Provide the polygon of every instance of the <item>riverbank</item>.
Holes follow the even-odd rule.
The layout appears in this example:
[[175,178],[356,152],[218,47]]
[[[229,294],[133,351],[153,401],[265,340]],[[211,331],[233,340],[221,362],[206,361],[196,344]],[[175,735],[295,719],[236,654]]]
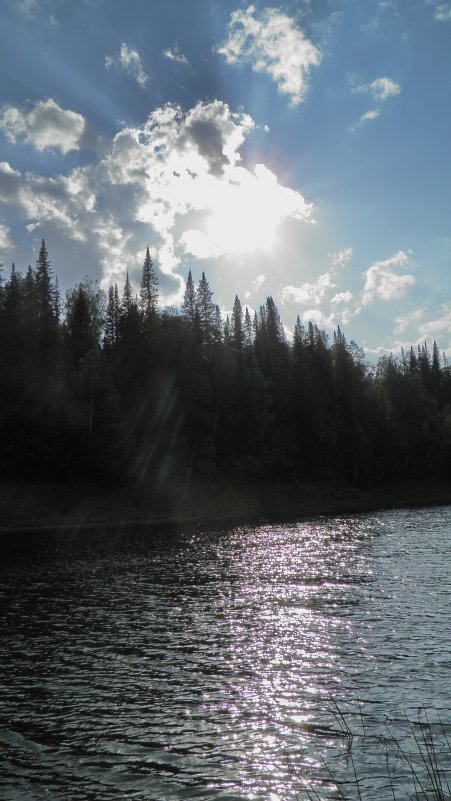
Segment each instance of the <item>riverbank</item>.
[[250,486],[243,483],[219,482],[195,482],[158,493],[146,487],[107,488],[78,483],[69,485],[45,482],[14,482],[0,481],[0,530],[46,527],[109,525],[168,522],[183,523],[234,521],[245,523],[262,520],[290,520],[322,515],[349,514],[374,511],[390,508],[430,506],[451,504],[451,483],[436,481],[406,481],[364,489],[346,485],[328,486],[315,484],[265,485]]

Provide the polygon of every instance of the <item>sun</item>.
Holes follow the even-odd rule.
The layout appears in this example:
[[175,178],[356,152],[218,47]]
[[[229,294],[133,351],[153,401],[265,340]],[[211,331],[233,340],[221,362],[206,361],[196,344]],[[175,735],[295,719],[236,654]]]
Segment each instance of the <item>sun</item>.
[[271,250],[276,242],[278,225],[281,219],[280,209],[266,190],[255,180],[244,184],[230,183],[222,186],[206,225],[206,233],[210,240],[219,250],[236,254],[243,253],[248,253],[259,250]]
[[259,251],[274,252],[279,240],[280,223],[285,219],[292,218],[305,221],[310,217],[311,207],[298,192],[279,184],[276,175],[262,164],[257,164],[253,171],[234,165],[233,170],[221,176],[220,180],[216,177],[208,182],[208,206],[203,209],[205,217],[201,227],[185,231],[180,240],[187,251],[200,258],[216,257],[226,255],[242,255],[255,253]]

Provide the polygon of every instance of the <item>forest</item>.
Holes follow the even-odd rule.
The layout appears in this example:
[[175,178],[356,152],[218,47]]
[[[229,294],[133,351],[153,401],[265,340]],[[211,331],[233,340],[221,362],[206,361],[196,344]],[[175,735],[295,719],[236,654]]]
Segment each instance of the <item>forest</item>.
[[304,326],[298,317],[289,343],[273,298],[269,296],[252,319],[236,295],[231,315],[224,323],[204,272],[196,285],[189,271],[182,308],[160,309],[157,273],[147,248],[142,267],[139,293],[135,295],[127,273],[123,289],[113,285],[106,294],[87,276],[67,292],[63,304],[44,239],[34,267],[22,273],[13,266],[0,282],[0,476],[11,478],[46,478],[65,482],[81,479],[104,485],[146,482],[155,488],[182,477],[205,479],[237,477],[247,482],[345,482],[366,487],[397,479],[427,477],[451,478],[451,372],[435,341],[431,353],[425,343],[411,348],[398,358],[383,355],[376,366],[367,364],[361,349],[338,328],[331,339],[313,323]]

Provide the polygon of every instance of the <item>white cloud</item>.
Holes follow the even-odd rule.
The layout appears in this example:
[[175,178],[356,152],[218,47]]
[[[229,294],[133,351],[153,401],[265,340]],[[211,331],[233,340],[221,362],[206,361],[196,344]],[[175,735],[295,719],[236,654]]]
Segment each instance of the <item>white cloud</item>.
[[308,220],[312,210],[300,193],[279,184],[277,176],[261,164],[252,171],[242,165],[239,149],[255,125],[247,114],[234,114],[224,102],[198,103],[187,112],[172,104],[155,109],[141,127],[122,129],[97,161],[52,178],[34,173],[21,174],[6,163],[0,164],[0,203],[5,203],[11,215],[37,234],[44,235],[48,243],[73,241],[72,253],[83,251],[83,259],[94,267],[100,263],[104,283],[122,282],[125,269],[138,270],[147,244],[160,269],[162,296],[169,303],[178,301],[184,283],[178,269],[186,254],[200,254],[202,258],[227,257],[266,245],[262,230],[273,233],[281,220],[288,218],[301,221]]
[[405,295],[409,287],[415,284],[416,280],[414,275],[407,273],[400,275],[395,272],[396,268],[407,265],[410,261],[409,255],[403,251],[398,251],[395,255],[384,261],[375,262],[365,273],[365,281],[362,302],[363,306],[370,304],[377,298],[388,301],[388,300],[399,299]]
[[5,105],[0,108],[0,126],[10,141],[15,142],[21,139],[41,151],[47,148],[58,148],[65,154],[80,147],[80,141],[85,129],[85,121],[82,115],[73,111],[60,107],[52,98],[44,101],[38,101],[29,109]]
[[150,77],[144,72],[139,52],[132,48],[129,48],[126,43],[122,43],[119,55],[115,56],[109,55],[105,56],[105,65],[107,69],[114,67],[120,68],[125,72],[130,75],[144,88]]
[[411,325],[417,323],[423,316],[423,309],[418,309],[404,316],[398,316],[395,320],[395,324],[394,333],[399,334],[405,333]]
[[265,274],[261,274],[256,277],[252,283],[255,292],[258,292],[263,284],[265,283],[266,279]]
[[[384,103],[387,99],[399,95],[401,91],[401,85],[386,76],[378,78],[367,84],[361,84],[356,86],[351,90],[356,93],[370,94],[374,100],[380,103]],[[358,122],[357,127],[362,125],[371,120],[377,119],[381,113],[381,108],[375,108],[368,111],[361,116]]]
[[374,99],[380,102],[384,101],[391,97],[394,97],[400,94],[401,90],[400,84],[385,76],[376,79],[369,84],[361,84],[351,89],[355,93],[370,93]]
[[348,291],[343,291],[345,292],[337,293],[331,300],[331,305],[338,305],[350,303],[353,298],[352,292]]
[[237,10],[232,13],[228,28],[228,38],[218,50],[230,64],[242,62],[250,63],[254,71],[267,73],[277,83],[279,91],[289,95],[293,105],[298,104],[303,98],[307,89],[311,67],[319,64],[322,57],[320,52],[296,25],[295,19],[275,9],[265,8],[259,13],[252,4],[245,10]]
[[316,283],[305,283],[300,286],[288,285],[282,288],[279,295],[282,305],[291,302],[308,304],[312,303],[319,304],[324,298],[328,290],[335,287],[330,273],[325,273],[320,275]]
[[9,250],[12,246],[12,242],[10,236],[10,229],[7,225],[0,224],[0,250]]
[[336,323],[334,316],[332,313],[329,315],[324,314],[320,309],[316,308],[312,308],[305,311],[302,315],[302,319],[304,323],[313,322],[320,328],[328,328],[333,327]]
[[163,55],[168,59],[179,63],[187,65],[189,63],[186,57],[180,50],[177,44],[172,48],[168,48],[163,51]]
[[344,266],[347,262],[351,260],[354,254],[353,247],[348,247],[332,254],[331,260],[333,267],[340,267]]
[[434,17],[435,20],[441,22],[447,22],[451,21],[451,6],[448,2],[447,4],[442,4],[438,6],[435,12]]
[[447,333],[451,334],[451,310],[449,304],[444,304],[442,308],[442,316],[436,319],[423,323],[419,328],[420,338],[428,338],[430,339],[437,338],[440,334]]
[[359,124],[363,124],[368,121],[376,119],[380,116],[381,110],[379,109],[375,109],[367,112],[361,116],[359,120]]
[[367,88],[367,89],[377,101],[384,101],[390,97],[393,97],[399,95],[401,91],[401,86],[390,78],[382,77],[374,80]]

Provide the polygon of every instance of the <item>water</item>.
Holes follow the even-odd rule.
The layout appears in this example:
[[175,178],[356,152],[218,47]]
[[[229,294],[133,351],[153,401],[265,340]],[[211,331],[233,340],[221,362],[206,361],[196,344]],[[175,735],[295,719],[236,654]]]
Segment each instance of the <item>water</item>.
[[[0,539],[0,797],[3,801],[68,800],[116,801],[120,798],[151,801],[263,799],[269,801],[337,796],[337,786],[348,797],[359,797],[353,782],[355,767],[363,800],[392,799],[385,761],[386,749],[396,785],[396,799],[408,798],[411,790],[405,766],[396,756],[395,737],[409,759],[418,759],[415,736],[431,737],[436,749],[437,767],[446,770],[451,759],[446,737],[451,736],[451,509],[439,508],[225,530],[174,529],[93,531],[4,535]],[[429,719],[419,726],[417,707],[427,707]]]

